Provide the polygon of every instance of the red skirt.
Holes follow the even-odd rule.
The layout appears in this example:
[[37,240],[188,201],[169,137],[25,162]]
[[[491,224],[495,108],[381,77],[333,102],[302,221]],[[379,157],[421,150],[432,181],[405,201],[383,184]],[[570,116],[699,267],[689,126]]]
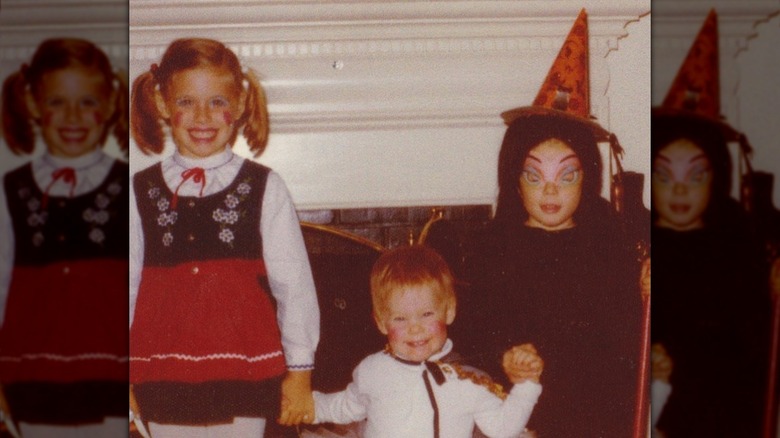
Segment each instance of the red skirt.
[[127,288],[127,260],[93,260],[63,261],[36,267],[14,266],[6,309],[6,316],[0,336],[0,375],[3,382],[52,382],[63,383],[81,381],[126,381],[128,370],[128,330],[124,315],[128,315]]
[[268,291],[266,274],[263,262],[256,260],[211,260],[189,262],[173,267],[144,267],[130,337],[130,382],[135,383],[168,381],[193,383],[220,380],[260,381],[283,374],[286,368],[274,303]]

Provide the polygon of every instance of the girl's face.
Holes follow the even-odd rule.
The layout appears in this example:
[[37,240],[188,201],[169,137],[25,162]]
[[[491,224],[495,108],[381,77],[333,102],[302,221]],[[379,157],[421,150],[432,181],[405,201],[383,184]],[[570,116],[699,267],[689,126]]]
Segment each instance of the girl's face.
[[659,152],[653,163],[652,180],[652,193],[653,205],[658,215],[656,226],[682,231],[700,228],[704,225],[703,216],[711,197],[712,173],[710,162],[703,150],[687,139],[678,139],[665,147]]
[[172,74],[165,96],[157,92],[157,106],[163,117],[170,119],[173,140],[180,154],[194,158],[204,158],[221,152],[231,139],[236,128],[235,122],[243,113],[246,94],[241,87],[236,85],[234,78],[227,70],[210,67],[199,67]]
[[550,231],[560,230],[575,227],[573,216],[581,200],[583,179],[583,172],[579,158],[569,146],[560,140],[553,138],[544,141],[532,149],[526,158],[520,175],[519,188],[520,196],[528,215],[525,225]]
[[376,318],[376,322],[380,331],[388,337],[388,343],[394,354],[403,359],[419,362],[425,361],[443,348],[447,338],[447,326],[454,320],[455,310],[454,305],[448,305],[440,299],[430,285],[420,285],[392,293],[389,299],[387,308],[382,316]]
[[32,95],[28,95],[28,106],[33,114],[40,120],[41,134],[50,154],[61,157],[77,157],[90,152],[97,148],[106,128],[106,122],[114,112],[114,101],[110,85],[106,83],[102,75],[97,71],[80,67],[70,67],[43,74],[40,83],[34,89]]

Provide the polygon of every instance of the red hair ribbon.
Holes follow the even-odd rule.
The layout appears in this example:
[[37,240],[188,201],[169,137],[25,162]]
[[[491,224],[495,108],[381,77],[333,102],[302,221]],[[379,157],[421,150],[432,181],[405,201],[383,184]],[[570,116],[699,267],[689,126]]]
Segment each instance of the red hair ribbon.
[[185,182],[191,178],[193,182],[201,184],[199,195],[201,198],[203,195],[203,191],[205,187],[206,183],[206,178],[204,168],[196,167],[183,171],[181,175],[183,179],[182,180],[177,187],[174,193],[171,203],[171,209],[174,210],[176,209],[178,198],[178,192],[180,188]]
[[75,170],[69,166],[55,170],[52,174],[52,180],[45,189],[42,199],[42,209],[45,209],[47,205],[49,196],[49,192],[52,186],[60,179],[65,183],[71,184],[70,185],[69,197],[73,197],[74,191],[77,181]]

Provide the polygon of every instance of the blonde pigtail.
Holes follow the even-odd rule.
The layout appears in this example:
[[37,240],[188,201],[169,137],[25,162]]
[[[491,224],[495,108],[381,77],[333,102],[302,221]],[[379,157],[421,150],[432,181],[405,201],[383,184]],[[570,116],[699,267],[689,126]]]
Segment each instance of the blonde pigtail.
[[35,146],[35,133],[33,127],[33,116],[29,111],[25,100],[27,82],[20,70],[7,77],[2,86],[2,102],[1,106],[2,132],[8,147],[15,155],[23,155],[32,153]]
[[142,74],[133,81],[132,92],[130,99],[131,110],[130,117],[130,132],[138,147],[145,155],[160,154],[164,147],[164,134],[160,122],[161,116],[158,112],[154,99],[156,82],[151,71]]
[[128,153],[128,146],[129,140],[128,135],[129,131],[128,120],[128,83],[126,74],[122,71],[116,71],[114,74],[116,96],[114,117],[113,134],[121,150],[127,155]]
[[262,154],[266,146],[269,133],[269,118],[266,98],[265,93],[255,73],[250,69],[243,75],[247,83],[247,96],[244,114],[246,118],[244,125],[243,133],[245,137],[250,149],[256,157]]

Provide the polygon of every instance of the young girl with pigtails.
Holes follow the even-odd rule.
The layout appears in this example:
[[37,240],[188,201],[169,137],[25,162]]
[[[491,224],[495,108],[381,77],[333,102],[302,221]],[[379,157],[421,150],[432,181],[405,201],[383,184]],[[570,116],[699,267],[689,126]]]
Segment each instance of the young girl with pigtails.
[[[128,367],[128,340],[124,317],[127,307],[128,227],[129,179],[128,164],[105,153],[102,148],[110,133],[115,137],[120,150],[127,151],[127,85],[123,75],[114,71],[105,53],[91,42],[79,39],[50,39],[39,44],[30,61],[4,81],[2,89],[2,129],[5,145],[16,155],[34,155],[31,161],[5,174],[0,192],[0,306],[0,398],[7,403],[0,403],[24,437],[115,437],[127,432],[126,390]],[[39,138],[45,147],[42,153],[35,153]]]
[[319,310],[310,267],[294,205],[281,177],[269,168],[235,154],[231,148],[240,130],[255,156],[263,153],[269,129],[265,94],[252,70],[243,71],[236,55],[220,42],[204,39],[183,39],[172,42],[160,60],[133,82],[131,104],[131,132],[138,147],[146,154],[159,154],[164,150],[165,131],[169,131],[175,147],[172,155],[134,175],[131,218],[130,305],[130,348],[131,410],[147,424],[153,437],[263,436],[268,418],[287,426],[314,421],[310,378],[319,334]]

